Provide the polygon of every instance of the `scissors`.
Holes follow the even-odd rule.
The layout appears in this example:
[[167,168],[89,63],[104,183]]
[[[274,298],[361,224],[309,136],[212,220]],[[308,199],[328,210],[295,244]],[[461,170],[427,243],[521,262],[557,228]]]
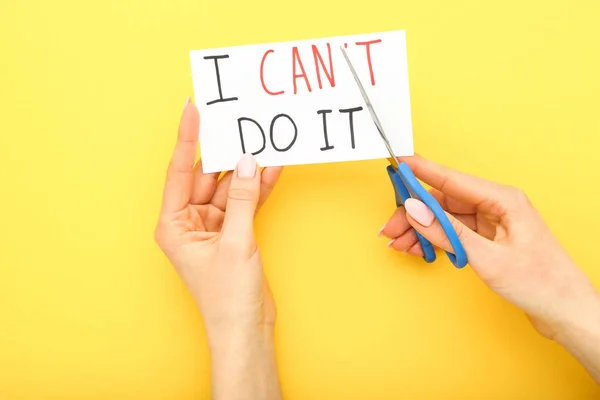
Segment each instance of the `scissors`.
[[[368,109],[371,117],[381,137],[390,156],[387,171],[395,192],[395,198],[397,207],[403,206],[405,201],[410,198],[414,198],[423,202],[433,213],[443,229],[451,244],[454,251],[453,252],[446,251],[447,256],[455,267],[462,268],[467,264],[467,256],[456,232],[443,209],[435,199],[419,182],[409,166],[405,162],[399,163],[381,124],[370,100],[343,46],[339,46],[356,82]],[[415,230],[416,235],[424,253],[424,260],[429,263],[436,261],[436,255],[434,247],[428,240]]]

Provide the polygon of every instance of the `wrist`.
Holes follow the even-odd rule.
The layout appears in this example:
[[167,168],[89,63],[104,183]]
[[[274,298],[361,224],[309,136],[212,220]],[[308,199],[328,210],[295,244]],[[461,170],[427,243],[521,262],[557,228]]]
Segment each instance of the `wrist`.
[[559,324],[555,330],[555,341],[564,347],[569,348],[581,345],[588,342],[594,342],[600,344],[600,300],[597,295],[587,303],[570,314],[565,322]]
[[568,272],[563,274],[560,282],[549,285],[545,298],[542,315],[537,316],[546,326],[548,335],[544,335],[567,348],[573,343],[579,343],[582,338],[592,338],[600,335],[600,295],[594,286],[583,272],[573,263]]
[[211,361],[213,399],[280,399],[281,395],[275,355],[273,326],[257,326],[253,329],[237,329],[223,334],[209,342]]
[[556,342],[566,349],[571,353],[581,351],[588,346],[593,346],[598,347],[597,344],[600,344],[600,296],[595,291],[581,301],[571,306],[562,321],[555,323],[553,329],[554,333],[553,338]]
[[579,361],[597,383],[600,384],[600,302],[598,300],[581,310],[576,317],[571,319],[569,323],[564,325],[557,333],[555,340],[560,345],[570,354]]
[[273,348],[274,334],[274,327],[266,325],[258,325],[254,326],[233,326],[223,329],[207,330],[207,338],[211,357],[220,359],[245,349],[262,349],[266,350]]

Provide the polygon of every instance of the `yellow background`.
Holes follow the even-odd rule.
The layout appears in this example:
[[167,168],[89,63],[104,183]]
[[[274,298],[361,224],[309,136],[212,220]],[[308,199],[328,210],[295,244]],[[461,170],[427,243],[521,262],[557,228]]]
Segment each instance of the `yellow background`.
[[[188,399],[209,397],[209,365],[201,320],[186,290],[152,239],[165,171],[173,146],[183,101],[192,91],[188,50],[193,49],[400,29],[406,29],[416,150],[429,158],[463,170],[524,188],[581,267],[600,285],[600,254],[597,250],[600,111],[599,2],[594,0],[416,1],[283,1],[121,0],[0,1],[0,399]],[[276,338],[283,391],[287,399],[481,399],[592,399],[600,393],[583,369],[559,347],[537,335],[520,312],[488,291],[469,268],[458,272],[443,256],[433,265],[388,250],[376,234],[393,210],[393,193],[382,160],[324,165],[289,167],[257,222],[257,233],[279,310]]]

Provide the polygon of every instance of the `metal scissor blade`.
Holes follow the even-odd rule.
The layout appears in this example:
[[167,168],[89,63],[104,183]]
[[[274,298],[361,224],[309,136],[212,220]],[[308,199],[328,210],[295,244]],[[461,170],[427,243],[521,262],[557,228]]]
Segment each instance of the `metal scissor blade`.
[[387,137],[384,132],[382,125],[366,92],[359,77],[354,68],[352,63],[349,58],[343,46],[339,46],[355,80],[358,86],[362,96],[366,104],[367,108],[376,127],[381,137],[390,156],[389,160],[397,169],[399,165],[395,154]]

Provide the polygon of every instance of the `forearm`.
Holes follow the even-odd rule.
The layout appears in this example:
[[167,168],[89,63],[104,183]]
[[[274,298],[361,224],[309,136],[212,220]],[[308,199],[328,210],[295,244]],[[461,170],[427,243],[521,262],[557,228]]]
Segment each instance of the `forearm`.
[[211,346],[212,396],[213,400],[278,400],[282,398],[276,362],[272,327],[263,327],[250,332],[240,330],[233,332],[226,336],[215,339]]

